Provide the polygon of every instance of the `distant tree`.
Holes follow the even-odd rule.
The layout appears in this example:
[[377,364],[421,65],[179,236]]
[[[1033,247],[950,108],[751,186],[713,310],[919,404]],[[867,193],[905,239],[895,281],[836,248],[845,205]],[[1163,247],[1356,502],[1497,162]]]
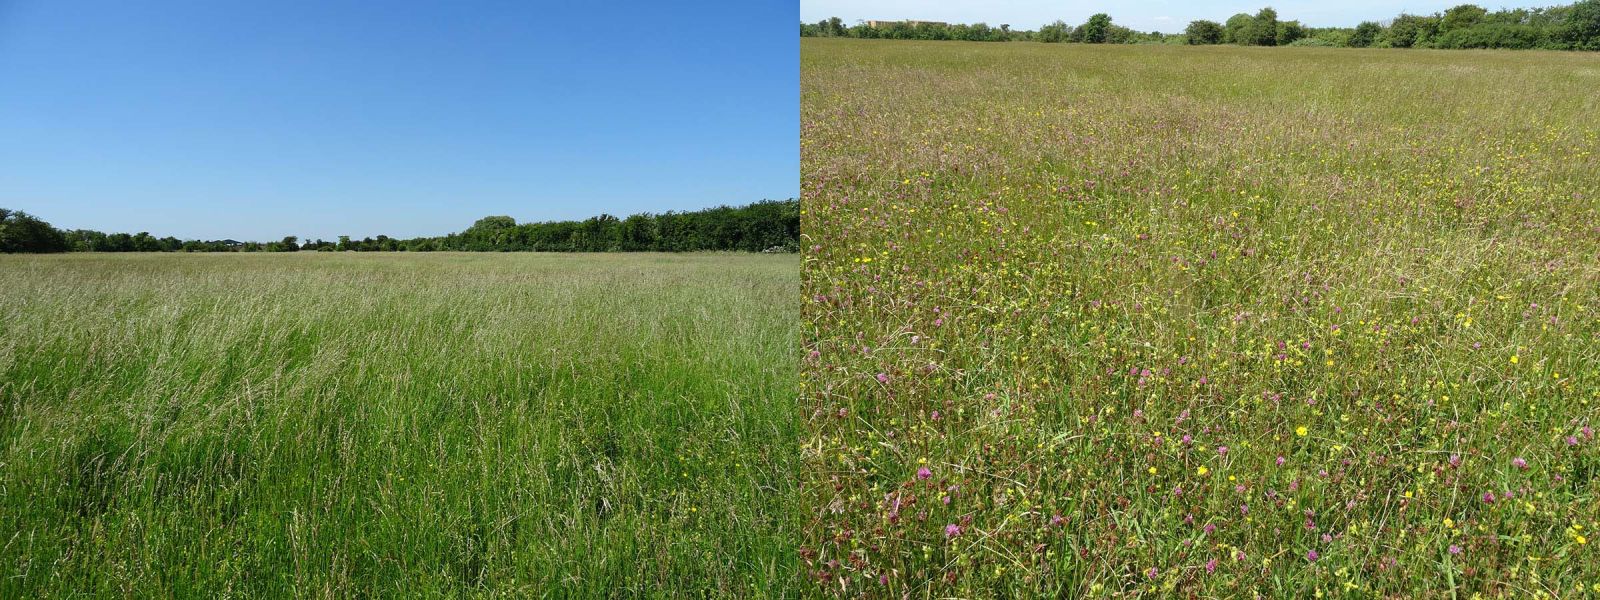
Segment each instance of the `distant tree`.
[[1076,32],[1082,42],[1091,44],[1106,43],[1110,28],[1112,24],[1112,19],[1107,13],[1098,13],[1090,17],[1085,24],[1078,28]]
[[1277,14],[1274,9],[1267,7],[1260,10],[1251,20],[1243,32],[1243,39],[1238,42],[1245,45],[1268,46],[1276,45],[1277,30],[1278,26],[1277,19]]
[[1484,18],[1488,11],[1481,7],[1471,4],[1462,4],[1446,10],[1442,17],[1439,28],[1441,33],[1446,33],[1450,31],[1471,27],[1477,24]]
[[619,226],[621,251],[644,251],[655,250],[658,236],[654,217],[647,214],[635,214],[624,219]]
[[1239,44],[1243,45],[1248,43],[1248,30],[1254,25],[1254,19],[1249,14],[1243,13],[1239,13],[1229,18],[1224,25],[1224,43]]
[[1388,36],[1389,46],[1403,48],[1417,47],[1426,44],[1438,32],[1438,19],[1430,17],[1402,14],[1392,21],[1388,29]]
[[839,17],[831,17],[818,23],[818,28],[822,36],[833,37],[842,37],[848,34],[847,28]]
[[462,234],[468,250],[479,251],[507,251],[520,249],[517,225],[514,219],[508,216],[490,216],[478,220]]
[[71,249],[65,234],[46,222],[24,212],[0,208],[0,252],[9,253],[47,253],[64,252]]
[[351,250],[351,243],[350,236],[346,235],[339,235],[336,249],[339,251],[347,251]]
[[1222,43],[1225,32],[1222,25],[1213,21],[1205,20],[1197,20],[1190,23],[1185,31],[1187,37],[1186,42],[1191,45],[1212,45]]
[[1034,38],[1038,41],[1046,43],[1057,43],[1069,41],[1072,32],[1072,28],[1060,19],[1050,24],[1041,27]]
[[1570,6],[1558,35],[1570,48],[1580,50],[1600,50],[1600,0],[1583,0]]
[[1289,45],[1307,36],[1307,29],[1297,20],[1295,21],[1281,21],[1277,23],[1276,45]]
[[1383,32],[1383,27],[1375,22],[1367,21],[1359,24],[1350,37],[1348,43],[1350,47],[1360,48],[1369,47],[1375,42]]

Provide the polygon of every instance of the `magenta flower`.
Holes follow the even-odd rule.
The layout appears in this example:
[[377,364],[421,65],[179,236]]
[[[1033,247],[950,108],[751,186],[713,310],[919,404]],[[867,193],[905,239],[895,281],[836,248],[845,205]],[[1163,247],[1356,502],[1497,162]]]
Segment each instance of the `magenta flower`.
[[1458,555],[1462,553],[1462,548],[1458,545],[1454,545],[1449,546],[1448,550],[1450,554],[1454,555]]
[[1226,446],[1219,446],[1217,449],[1218,454],[1221,456],[1226,456],[1230,449]]
[[1484,503],[1494,503],[1496,499],[1494,492],[1486,492],[1480,497]]
[[1514,457],[1511,462],[1517,468],[1521,470],[1527,470],[1528,466],[1527,462],[1521,457]]
[[925,480],[931,478],[931,470],[926,467],[922,467],[918,469],[916,474],[916,478],[920,480]]
[[1155,579],[1160,571],[1155,567],[1151,567],[1146,573],[1147,578],[1151,579]]
[[963,531],[961,526],[953,523],[946,525],[945,532],[947,538],[952,538],[961,535]]
[[1211,558],[1205,565],[1205,569],[1208,574],[1214,573],[1218,565],[1218,560],[1215,558]]
[[877,373],[876,378],[879,382],[883,384],[887,384],[889,380],[888,374],[884,373]]
[[1320,556],[1315,549],[1308,551],[1306,558],[1309,562],[1314,562],[1318,560]]

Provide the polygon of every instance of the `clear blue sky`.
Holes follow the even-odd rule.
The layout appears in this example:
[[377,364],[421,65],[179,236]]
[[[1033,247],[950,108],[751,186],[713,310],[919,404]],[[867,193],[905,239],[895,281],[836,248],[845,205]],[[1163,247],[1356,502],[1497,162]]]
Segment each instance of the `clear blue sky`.
[[[1262,0],[1150,0],[1128,2],[1109,0],[856,0],[800,0],[801,20],[812,23],[836,15],[852,26],[857,20],[890,20],[913,19],[968,23],[985,22],[991,25],[1009,24],[1015,29],[1033,30],[1059,19],[1072,24],[1082,24],[1093,13],[1105,12],[1118,24],[1141,31],[1181,32],[1191,20],[1204,19],[1220,22],[1237,13],[1254,13],[1264,6],[1271,6],[1278,12],[1280,20],[1299,20],[1305,25],[1319,27],[1352,27],[1363,21],[1386,21],[1403,12],[1414,14],[1431,14],[1471,0],[1305,0],[1274,1]],[[1540,7],[1572,3],[1572,0],[1498,0],[1475,3],[1488,9]]]
[[463,229],[482,216],[504,214],[526,221],[690,209],[798,196],[798,47],[795,0],[722,0],[707,2],[438,2],[329,0],[251,1],[0,0],[0,207],[26,210],[59,226],[208,239],[255,239],[434,235]]

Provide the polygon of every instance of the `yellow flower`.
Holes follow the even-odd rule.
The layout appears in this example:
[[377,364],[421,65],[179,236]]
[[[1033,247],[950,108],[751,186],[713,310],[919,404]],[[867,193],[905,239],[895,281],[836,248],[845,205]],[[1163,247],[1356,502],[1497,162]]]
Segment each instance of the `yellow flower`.
[[1297,427],[1295,431],[1298,436],[1303,437],[1308,434],[1308,428],[1303,425],[1298,427]]
[[1207,467],[1202,465],[1198,467],[1197,472],[1198,475],[1202,476],[1206,475],[1209,471]]
[[1575,535],[1575,541],[1581,545],[1586,545],[1587,541],[1586,537],[1582,535]]
[[1152,475],[1158,474],[1157,473],[1157,469],[1153,466],[1148,468],[1148,472]]
[[1517,355],[1512,355],[1510,358],[1510,363],[1512,364],[1516,364],[1520,361]]

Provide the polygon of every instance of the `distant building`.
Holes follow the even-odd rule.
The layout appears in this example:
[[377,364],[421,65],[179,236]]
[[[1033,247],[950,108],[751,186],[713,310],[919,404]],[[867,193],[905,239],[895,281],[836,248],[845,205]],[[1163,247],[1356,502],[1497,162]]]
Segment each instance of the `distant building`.
[[869,20],[865,23],[872,28],[881,28],[890,27],[899,24],[904,24],[911,27],[915,27],[920,25],[943,26],[948,26],[949,24],[945,22],[912,20],[896,21]]

